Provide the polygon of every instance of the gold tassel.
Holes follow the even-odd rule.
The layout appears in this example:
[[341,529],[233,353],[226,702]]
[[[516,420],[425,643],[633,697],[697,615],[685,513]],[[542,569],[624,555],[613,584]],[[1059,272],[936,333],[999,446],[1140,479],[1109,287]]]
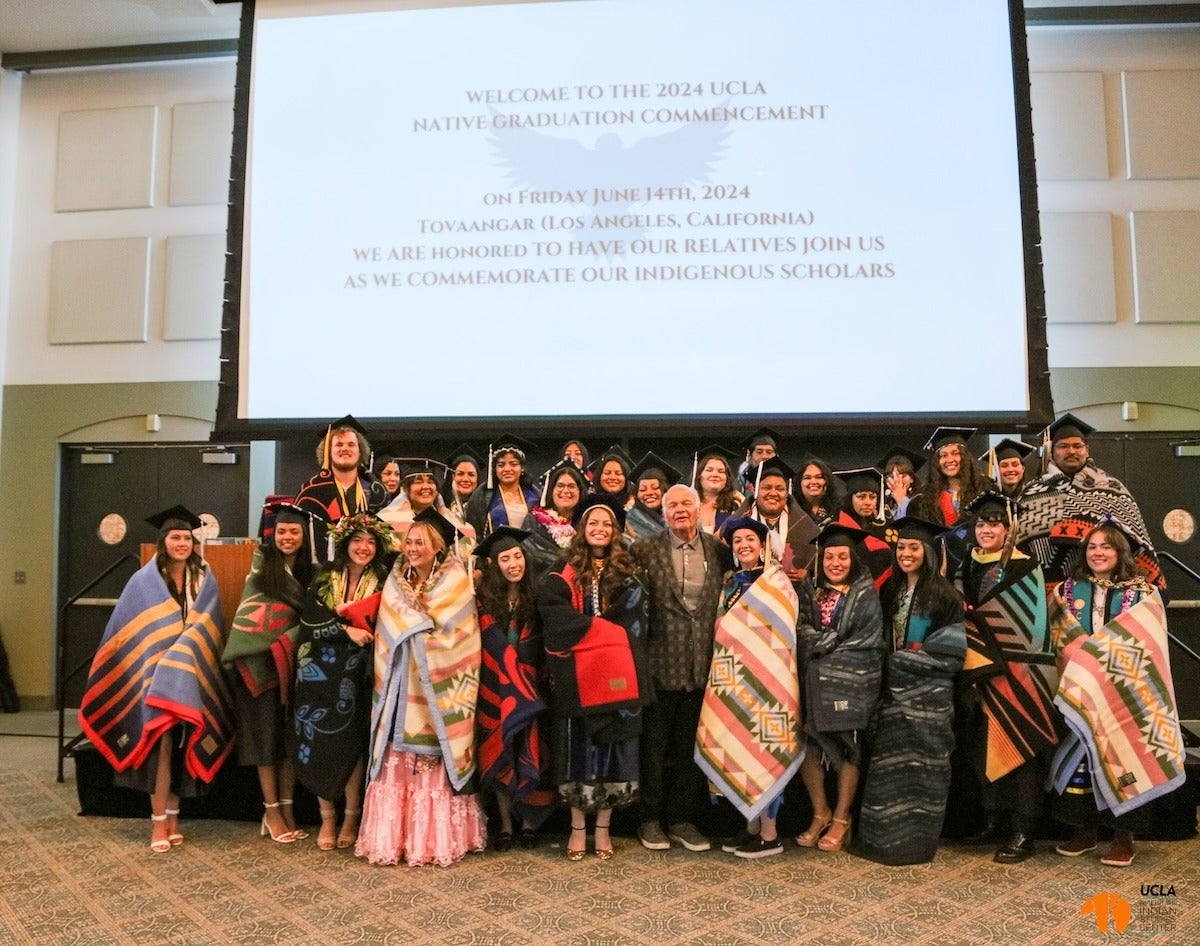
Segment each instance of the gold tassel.
[[331,448],[330,444],[332,429],[332,425],[329,425],[324,439],[323,452],[323,458],[322,469],[326,470],[330,469],[330,452]]

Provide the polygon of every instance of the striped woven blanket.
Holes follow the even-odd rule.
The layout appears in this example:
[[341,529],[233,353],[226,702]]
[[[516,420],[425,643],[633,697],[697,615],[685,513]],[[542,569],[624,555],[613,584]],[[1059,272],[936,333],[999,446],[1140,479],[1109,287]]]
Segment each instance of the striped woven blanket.
[[1052,598],[1051,617],[1055,641],[1060,645],[1061,676],[1055,702],[1064,715],[1069,731],[1053,761],[1051,778],[1055,788],[1061,793],[1086,753],[1094,784],[1096,801],[1115,815],[1125,814],[1184,784],[1184,747],[1174,695],[1168,652],[1164,604],[1155,591],[1089,635],[1058,593]]
[[800,737],[800,700],[796,654],[797,597],[784,571],[776,563],[764,572],[716,623],[713,655],[696,737],[695,761],[712,783],[748,820],[756,817],[783,791],[803,759]]
[[385,584],[376,628],[374,690],[372,712],[370,778],[376,777],[390,737],[393,750],[442,755],[449,780],[455,789],[463,789],[476,768],[475,717],[481,657],[480,635],[474,597],[466,571],[456,559],[449,557],[420,589],[414,589],[401,574],[402,566],[395,568]]
[[224,628],[216,579],[206,571],[186,619],[152,559],[130,578],[118,601],[95,656],[78,716],[83,732],[118,772],[141,765],[149,756],[161,735],[176,724],[190,727],[184,760],[189,775],[210,782],[231,750],[233,730],[229,694],[220,661],[224,640]]
[[290,702],[300,618],[299,610],[288,602],[269,596],[258,587],[263,564],[263,552],[260,548],[255,550],[250,572],[246,579],[241,602],[233,620],[221,659],[235,669],[251,694],[257,697],[273,689],[278,689],[281,703],[286,706]]

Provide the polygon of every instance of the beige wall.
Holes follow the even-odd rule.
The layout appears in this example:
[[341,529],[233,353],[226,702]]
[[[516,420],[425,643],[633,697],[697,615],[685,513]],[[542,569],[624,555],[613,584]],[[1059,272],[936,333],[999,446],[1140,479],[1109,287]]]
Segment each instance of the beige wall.
[[[4,390],[0,438],[6,447],[0,455],[0,625],[12,665],[15,682],[27,708],[48,707],[53,690],[56,622],[56,580],[59,488],[58,483],[58,443],[77,439],[76,432],[103,423],[113,440],[178,442],[180,430],[204,428],[215,413],[217,384],[210,382],[168,382],[131,384],[11,386]],[[152,412],[164,416],[164,429],[155,435],[146,433],[144,417]],[[26,584],[13,584],[14,571],[26,572]]]

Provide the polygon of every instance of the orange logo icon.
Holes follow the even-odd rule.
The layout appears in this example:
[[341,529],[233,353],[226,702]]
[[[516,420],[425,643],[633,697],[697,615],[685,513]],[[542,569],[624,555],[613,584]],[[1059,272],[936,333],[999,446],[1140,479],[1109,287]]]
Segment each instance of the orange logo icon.
[[1132,912],[1129,902],[1122,896],[1114,892],[1103,892],[1093,896],[1084,902],[1078,915],[1094,914],[1098,931],[1107,932],[1110,924],[1117,933],[1124,932],[1131,922]]

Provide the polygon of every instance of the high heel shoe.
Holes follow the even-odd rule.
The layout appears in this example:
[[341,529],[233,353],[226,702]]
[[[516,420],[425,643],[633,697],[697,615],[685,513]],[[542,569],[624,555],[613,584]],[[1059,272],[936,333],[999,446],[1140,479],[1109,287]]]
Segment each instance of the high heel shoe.
[[[172,809],[166,808],[163,813],[168,817],[168,841],[173,846],[178,846],[184,844],[184,838],[178,829],[178,821],[179,809]],[[175,831],[170,831],[170,820],[175,819]]]
[[[265,813],[261,823],[260,833],[260,837],[264,837],[268,836],[274,841],[278,843],[291,843],[297,840],[293,832],[286,829],[277,835],[269,827],[266,814]],[[264,809],[277,809],[281,806],[281,802],[269,803],[264,802]]]
[[[831,825],[826,830],[817,843],[819,849],[826,852],[836,852],[841,851],[850,838],[850,817],[844,819],[833,817]],[[840,832],[837,826],[842,826]]]
[[810,848],[816,847],[823,833],[829,828],[833,821],[833,815],[831,811],[824,816],[819,816],[815,814],[809,828],[794,839],[799,847]]
[[[309,837],[309,833],[301,828],[298,827],[290,829],[296,841],[305,839]],[[294,806],[294,800],[292,799],[279,799],[279,806]]]
[[608,824],[601,824],[597,822],[595,828],[597,834],[594,852],[596,857],[602,861],[606,861],[612,859],[614,853],[610,835],[607,847],[601,847],[599,843],[598,831],[603,830],[608,834],[611,822]]
[[583,860],[586,855],[586,832],[587,828],[586,825],[579,827],[571,827],[572,838],[575,832],[580,832],[584,833],[585,841],[585,845],[584,849],[578,850],[573,850],[570,846],[569,841],[566,853],[568,859],[573,862],[578,862]]
[[171,841],[167,838],[153,839],[154,824],[163,823],[164,827],[167,820],[167,814],[160,815],[151,814],[150,819],[152,823],[152,839],[149,845],[153,853],[165,853],[170,851],[171,847]]
[[336,847],[340,849],[350,848],[355,845],[358,837],[361,809],[348,809],[344,811],[343,823],[336,840]]
[[337,836],[337,809],[331,806],[327,809],[323,805],[320,809],[321,827],[318,834],[317,843],[318,848],[323,851],[331,851],[335,849]]

